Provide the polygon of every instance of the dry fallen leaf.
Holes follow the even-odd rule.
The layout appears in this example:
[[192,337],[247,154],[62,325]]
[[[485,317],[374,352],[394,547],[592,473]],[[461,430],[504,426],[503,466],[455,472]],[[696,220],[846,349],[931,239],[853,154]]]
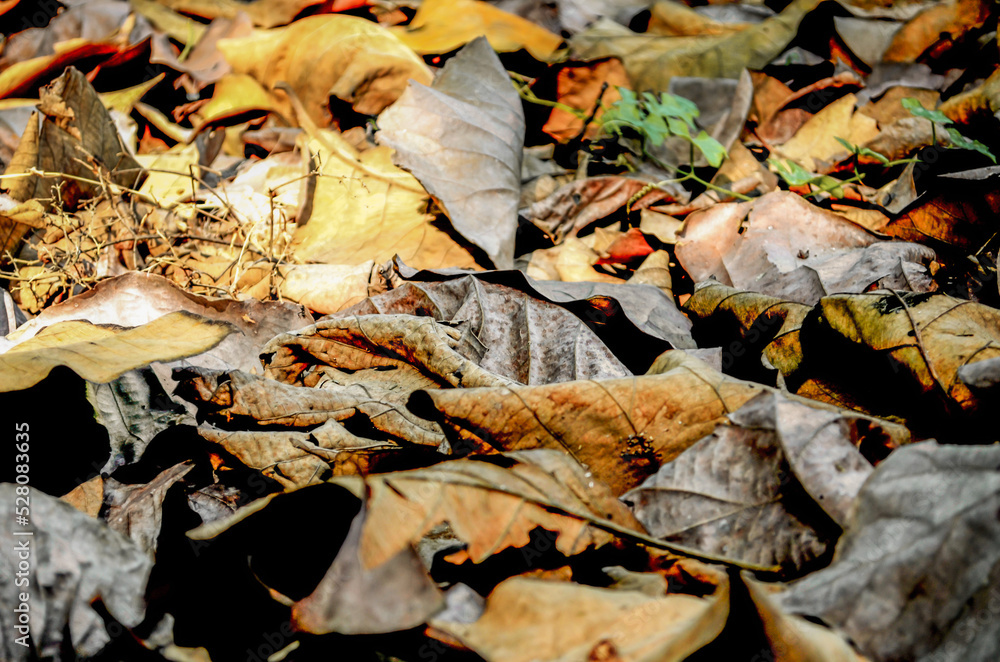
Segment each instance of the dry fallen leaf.
[[[16,484],[0,484],[0,501],[5,511],[0,560],[4,575],[12,579],[18,571],[26,582],[5,581],[2,588],[3,604],[10,606],[3,618],[4,629],[0,635],[0,657],[11,662],[23,662],[40,657],[54,658],[67,648],[80,657],[96,656],[111,640],[104,617],[94,609],[96,600],[101,603],[116,624],[135,627],[142,621],[146,610],[144,594],[152,563],[143,550],[107,525],[40,491],[32,490],[30,497],[30,525],[15,524],[14,515],[17,504]],[[17,608],[23,604],[31,626],[18,630]],[[32,536],[16,535],[31,530]],[[25,560],[27,568],[17,569]]]
[[384,146],[359,153],[337,133],[325,130],[305,145],[319,170],[307,213],[300,215],[293,242],[294,253],[300,260],[337,264],[356,265],[371,260],[382,263],[398,255],[407,262],[425,268],[445,266],[473,267],[476,263],[467,250],[434,224],[427,210],[428,195],[413,176],[394,165],[391,160],[392,149]]
[[1000,488],[997,447],[949,447],[927,442],[900,449],[881,464],[863,488],[855,512],[832,565],[796,582],[779,599],[784,609],[820,618],[846,632],[871,659],[881,661],[904,659],[931,660],[993,659],[1000,653],[996,636],[995,596],[998,590],[997,561],[993,542],[998,534],[996,513]]
[[653,37],[635,33],[621,25],[606,19],[601,19],[570,40],[571,52],[581,60],[612,56],[621,59],[629,76],[637,88],[645,90],[667,90],[670,79],[676,76],[696,76],[712,78],[738,78],[744,69],[761,69],[782,52],[789,41],[795,36],[800,21],[818,4],[820,0],[794,0],[780,14],[732,35],[685,37]]
[[89,381],[101,383],[108,382],[130,370],[158,361],[168,361],[201,353],[214,347],[235,330],[231,325],[177,311],[145,325],[125,330],[112,329],[83,322],[66,321],[54,325],[38,335],[0,354],[0,392],[25,389],[44,379],[55,366],[66,366]]
[[494,49],[501,52],[515,51],[522,48],[538,59],[544,61],[550,60],[562,41],[560,37],[518,16],[511,14],[480,0],[427,0],[421,3],[415,16],[407,27],[393,30],[401,41],[420,54],[443,54],[457,49],[483,35]]
[[[872,421],[845,411],[829,411],[773,393],[762,393],[728,416],[728,422],[718,425],[712,435],[702,439],[622,498],[652,535],[668,541],[762,565],[781,565],[796,573],[821,557],[840,533],[835,524],[844,524],[851,504],[872,467],[854,446],[855,440],[864,435],[879,436],[886,431],[869,428]],[[812,500],[802,497],[803,488]]]
[[[409,78],[427,84],[431,82],[431,73],[420,59],[391,32],[369,21],[350,16],[326,14],[297,20],[289,26],[256,33],[252,36],[219,40],[218,46],[236,74],[248,74],[269,91],[280,81],[288,83],[303,103],[311,119],[322,127],[332,122],[327,100],[333,96],[348,102],[360,113],[376,114],[396,100],[403,92]],[[295,117],[286,95],[273,97],[276,108],[287,118]]]
[[524,137],[524,117],[520,100],[495,52],[483,38],[476,38],[446,63],[430,88],[418,83],[410,85],[397,102],[379,116],[378,141],[394,148],[393,161],[413,174],[443,208],[458,232],[485,251],[496,267],[504,269],[513,267],[515,233],[517,229],[517,207],[520,196],[521,157]]

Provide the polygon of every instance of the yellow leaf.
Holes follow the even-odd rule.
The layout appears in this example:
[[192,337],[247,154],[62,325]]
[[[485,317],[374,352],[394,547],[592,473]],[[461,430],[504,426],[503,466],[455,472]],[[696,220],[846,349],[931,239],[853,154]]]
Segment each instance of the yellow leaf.
[[416,268],[475,267],[475,261],[467,251],[447,234],[432,224],[433,218],[425,212],[429,197],[414,177],[393,164],[391,158],[392,150],[386,146],[370,149],[360,154],[335,131],[321,131],[318,139],[309,141],[305,148],[319,165],[310,211],[300,219],[293,242],[295,254],[300,260],[336,264],[360,264],[373,260],[379,264],[397,255],[406,263]]
[[795,160],[808,170],[816,171],[817,165],[816,161],[827,161],[838,155],[847,156],[847,150],[835,138],[841,138],[855,145],[863,145],[878,136],[877,122],[868,116],[854,111],[857,99],[854,94],[849,94],[828,105],[807,121],[791,139],[776,150],[781,157]]
[[236,329],[230,325],[181,311],[169,314],[142,326],[124,330],[77,321],[62,322],[47,328],[36,336],[12,348],[0,356],[0,392],[23,390],[41,381],[57,366],[66,366],[88,381],[106,383],[133,369],[158,361],[169,361],[202,353],[210,349]]
[[484,34],[491,45],[498,52],[512,52],[523,48],[536,58],[543,61],[551,60],[562,41],[561,37],[521,17],[511,14],[480,0],[424,0],[408,27],[393,30],[401,41],[418,53],[425,54],[448,53]]
[[[301,19],[286,27],[270,30],[260,30],[246,37],[219,40],[218,46],[235,73],[250,75],[269,91],[279,82],[286,82],[302,101],[309,115],[317,124],[328,125],[331,119],[327,100],[331,95],[350,103],[358,113],[377,114],[401,95],[410,79],[429,85],[433,78],[429,69],[417,55],[390,31],[372,22],[352,16],[327,14]],[[274,97],[275,107],[287,118],[294,117],[288,97],[282,94]]]

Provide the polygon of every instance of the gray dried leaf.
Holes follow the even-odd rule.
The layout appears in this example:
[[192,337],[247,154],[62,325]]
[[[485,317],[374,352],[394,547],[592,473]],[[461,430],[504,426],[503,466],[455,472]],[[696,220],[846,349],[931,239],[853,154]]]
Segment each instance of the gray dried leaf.
[[[98,599],[117,621],[128,627],[136,626],[142,621],[145,611],[144,593],[152,562],[141,548],[101,521],[96,520],[57,499],[36,490],[30,490],[30,526],[23,526],[15,522],[16,484],[0,484],[0,507],[4,513],[0,537],[0,576],[11,579],[0,586],[0,658],[8,662],[24,662],[37,656],[44,659],[59,659],[64,646],[69,646],[79,657],[92,657],[111,641],[103,620],[91,604]],[[25,601],[28,606],[31,649],[14,642],[19,635],[17,607]],[[15,535],[22,531],[32,531],[33,535]],[[27,549],[27,560],[18,550]],[[21,593],[27,593],[28,601],[21,600]]]
[[378,141],[395,148],[394,163],[412,173],[445,210],[456,230],[470,241],[483,249],[498,268],[513,267],[514,239],[517,227],[517,209],[520,196],[520,176],[525,124],[521,102],[496,54],[484,37],[471,42],[446,64],[430,88],[412,81],[399,100],[380,115]]
[[856,512],[839,544],[833,564],[796,582],[780,599],[786,610],[818,617],[848,633],[862,652],[876,661],[962,662],[1000,659],[1000,608],[1000,519],[996,516],[1000,505],[1000,446],[974,447],[941,446],[931,440],[899,449],[880,464],[859,494]]

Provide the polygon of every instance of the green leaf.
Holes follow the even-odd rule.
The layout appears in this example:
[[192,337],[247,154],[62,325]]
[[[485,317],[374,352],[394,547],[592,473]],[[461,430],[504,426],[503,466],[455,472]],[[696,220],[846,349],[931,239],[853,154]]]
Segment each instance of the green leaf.
[[939,124],[946,125],[953,124],[952,120],[939,111],[926,109],[916,98],[910,97],[905,97],[901,102],[904,108],[909,111],[912,115],[926,119]]
[[695,137],[690,139],[693,144],[701,150],[709,164],[715,167],[719,167],[727,156],[727,151],[723,145],[704,131],[702,131]]
[[691,138],[690,128],[688,124],[681,119],[674,117],[667,117],[667,125],[672,135],[679,136],[690,140]]
[[670,124],[670,118],[665,118],[651,115],[644,118],[642,126],[642,130],[645,134],[647,141],[655,145],[661,145],[672,132]]
[[989,148],[984,144],[980,142],[962,135],[958,130],[952,127],[947,127],[947,129],[950,141],[957,147],[978,152],[990,158],[995,165],[997,160]]
[[818,180],[821,176],[810,172],[796,162],[788,159],[784,163],[774,158],[768,160],[775,168],[780,176],[790,185],[795,186],[800,186],[812,183]]
[[684,121],[691,128],[695,128],[694,120],[700,113],[696,104],[688,99],[667,93],[663,93],[658,99],[650,93],[645,93],[646,106],[650,113],[666,117],[674,117]]
[[890,163],[890,159],[884,155],[876,151],[866,147],[860,147],[857,152],[858,155],[863,156],[868,156],[873,158],[880,162],[884,165],[888,165]]
[[835,140],[851,153],[857,153],[858,149],[857,146],[838,136],[835,136]]

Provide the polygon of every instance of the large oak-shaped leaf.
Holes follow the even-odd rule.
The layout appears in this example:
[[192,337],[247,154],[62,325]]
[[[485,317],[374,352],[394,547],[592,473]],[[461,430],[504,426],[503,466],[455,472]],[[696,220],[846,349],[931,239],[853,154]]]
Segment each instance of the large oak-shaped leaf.
[[379,117],[379,140],[395,149],[394,162],[410,171],[444,208],[456,230],[469,240],[484,249],[497,268],[513,267],[514,238],[517,227],[517,209],[520,196],[520,173],[525,124],[521,102],[500,60],[484,38],[477,38],[447,62],[431,87],[418,83],[411,84],[399,100]]
[[[0,505],[4,513],[0,539],[0,568],[5,579],[0,589],[4,609],[0,613],[0,659],[11,662],[25,662],[31,659],[62,659],[60,654],[68,648],[81,657],[95,656],[111,640],[102,617],[92,604],[98,599],[117,622],[131,627],[141,623],[145,612],[144,592],[152,563],[143,550],[102,522],[94,519],[55,498],[33,489],[30,495],[30,525],[15,524],[15,509],[24,505],[26,497],[15,495],[15,484],[2,484],[0,488]],[[30,623],[30,637],[23,639],[27,646],[15,643],[15,639],[29,634],[16,628],[19,623],[16,608],[24,602]],[[27,583],[15,584],[17,571]],[[27,592],[27,602],[19,597]],[[18,564],[27,565],[26,573]],[[17,535],[26,531],[33,535]]]
[[337,132],[322,131],[306,145],[318,173],[307,209],[300,215],[293,241],[294,253],[300,260],[336,264],[356,265],[370,261],[384,262],[398,255],[409,263],[425,268],[475,266],[475,261],[463,247],[433,223],[433,217],[427,213],[428,195],[414,177],[391,162],[391,148],[383,146],[360,153]]
[[1000,505],[1000,447],[949,447],[926,442],[899,449],[880,465],[860,493],[856,513],[839,545],[833,565],[797,581],[781,598],[782,606],[794,612],[820,617],[847,633],[864,653],[881,662],[903,659],[929,661],[993,660],[999,657],[997,597],[1000,592],[1000,520],[995,516]]
[[886,435],[886,430],[872,427],[871,420],[846,411],[833,411],[791,400],[777,393],[760,394],[728,417],[727,421],[622,498],[652,535],[693,548],[729,556],[760,565],[779,565],[798,570],[824,553],[840,533],[834,523],[845,524],[852,501],[872,468],[854,445],[864,437]]
[[[310,117],[322,127],[331,122],[328,98],[334,96],[352,104],[356,111],[366,114],[376,114],[397,99],[411,79],[429,83],[432,75],[419,57],[388,30],[371,21],[346,15],[324,14],[298,20],[285,27],[259,32],[249,37],[219,40],[218,45],[235,73],[251,75],[268,90],[281,81],[288,83],[302,101]],[[295,117],[286,95],[274,96],[275,104],[287,118]]]

